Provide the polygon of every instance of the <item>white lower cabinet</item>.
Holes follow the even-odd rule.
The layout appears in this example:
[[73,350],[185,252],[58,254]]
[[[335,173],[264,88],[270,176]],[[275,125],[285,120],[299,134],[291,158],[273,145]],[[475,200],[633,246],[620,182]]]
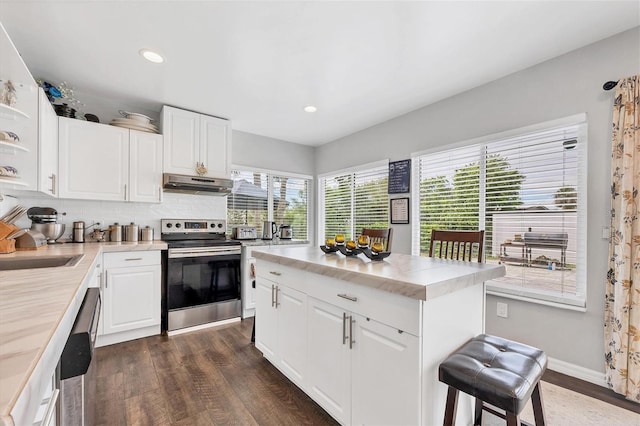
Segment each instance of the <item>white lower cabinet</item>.
[[352,411],[351,423],[355,425],[364,425],[379,424],[416,425],[420,423],[421,388],[419,338],[360,315],[352,314],[353,348],[351,352],[351,407]]
[[104,276],[102,288],[102,325],[98,340],[98,346],[115,343],[160,333],[161,309],[161,276],[160,251],[150,251],[148,252],[129,252],[107,253],[103,254],[104,264]]
[[351,411],[351,396],[350,387],[351,383],[350,360],[351,354],[349,348],[346,319],[344,310],[335,306],[308,296],[308,360],[309,366],[308,389],[311,397],[338,421],[346,424],[350,423]]
[[256,281],[256,304],[261,313],[256,322],[256,347],[290,379],[299,386],[303,386],[306,379],[305,369],[307,364],[306,353],[307,336],[306,331],[306,294],[287,287],[259,276]]
[[[301,388],[341,424],[421,424],[422,373],[421,338],[404,330],[415,328],[412,322],[393,314],[390,321],[394,326],[375,320],[389,318],[388,313],[409,311],[419,316],[419,301],[395,301],[393,296],[311,273],[283,271],[281,266],[259,260],[256,290],[256,346],[276,367]],[[298,282],[306,282],[307,293],[288,287]],[[382,311],[376,301],[377,297],[383,298],[387,308]],[[275,273],[276,277],[264,277]]]

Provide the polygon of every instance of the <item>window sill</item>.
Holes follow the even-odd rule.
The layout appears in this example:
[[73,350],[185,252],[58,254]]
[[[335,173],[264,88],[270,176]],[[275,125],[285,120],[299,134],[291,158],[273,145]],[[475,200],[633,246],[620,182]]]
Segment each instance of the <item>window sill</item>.
[[510,286],[489,281],[486,284],[486,294],[501,297],[542,305],[580,312],[587,312],[585,299],[580,297],[572,296],[562,296],[557,294],[541,292],[536,292],[521,288]]

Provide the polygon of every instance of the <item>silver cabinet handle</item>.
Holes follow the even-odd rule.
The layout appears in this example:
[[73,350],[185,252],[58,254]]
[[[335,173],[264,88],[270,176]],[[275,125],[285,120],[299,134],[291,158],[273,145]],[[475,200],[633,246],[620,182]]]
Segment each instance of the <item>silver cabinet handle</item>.
[[337,296],[351,301],[356,302],[357,301],[357,297],[353,296],[350,296],[346,294],[337,294]]
[[342,338],[343,342],[343,346],[345,344],[347,339],[346,330],[346,320],[347,316],[346,313],[343,312],[343,324],[342,328],[343,334]]
[[162,200],[162,191],[160,185],[158,185],[158,201],[161,202]]
[[51,193],[54,195],[56,195],[56,188],[55,190],[56,184],[56,176],[57,175],[53,174],[48,178],[51,179]]
[[353,345],[355,342],[355,340],[353,338],[353,323],[355,323],[355,320],[351,317],[353,316],[349,316],[349,349],[352,349]]
[[123,259],[126,261],[139,261],[144,259],[140,257],[138,258],[129,258]]
[[275,285],[272,285],[271,288],[271,306],[274,307],[275,305],[275,300],[274,295],[275,289]]
[[275,288],[275,305],[276,309],[277,309],[280,303],[279,304],[278,298],[279,286],[276,285]]
[[282,274],[280,272],[274,271],[269,271],[270,274],[277,276],[281,276]]
[[105,270],[104,273],[104,279],[105,285],[105,289],[108,288],[108,270]]
[[127,198],[127,184],[125,184],[124,187],[124,199],[126,202]]

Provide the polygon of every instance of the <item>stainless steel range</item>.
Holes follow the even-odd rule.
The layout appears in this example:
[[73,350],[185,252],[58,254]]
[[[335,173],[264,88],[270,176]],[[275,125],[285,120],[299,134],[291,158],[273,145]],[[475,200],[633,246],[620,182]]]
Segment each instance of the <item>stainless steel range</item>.
[[165,265],[163,308],[163,321],[168,331],[209,323],[241,316],[241,243],[226,240],[226,221],[213,219],[161,219],[161,239],[168,243],[168,250],[163,258]]

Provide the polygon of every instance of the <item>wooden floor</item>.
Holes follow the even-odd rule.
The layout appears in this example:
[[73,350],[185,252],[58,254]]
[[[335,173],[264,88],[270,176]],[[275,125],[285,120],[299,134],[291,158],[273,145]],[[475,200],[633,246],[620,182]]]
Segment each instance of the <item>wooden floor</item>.
[[[96,409],[96,425],[225,425],[230,424],[253,425],[337,425],[328,414],[272,366],[250,342],[252,318],[242,322],[171,337],[157,336],[100,348],[95,353],[97,384]],[[605,388],[548,370],[542,380],[640,414],[640,405],[629,401]]]
[[273,367],[250,342],[252,320],[171,337],[157,336],[96,349],[97,392],[96,401],[96,425],[226,425],[230,424],[253,425],[300,425],[304,424],[333,425],[337,424],[329,415]]

